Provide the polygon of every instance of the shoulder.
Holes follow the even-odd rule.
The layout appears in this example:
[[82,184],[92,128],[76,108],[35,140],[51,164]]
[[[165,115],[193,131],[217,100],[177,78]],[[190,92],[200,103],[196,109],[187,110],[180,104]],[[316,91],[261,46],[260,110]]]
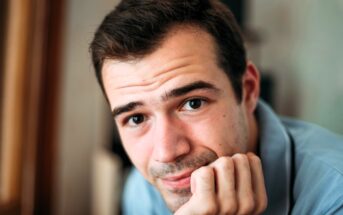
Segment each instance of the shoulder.
[[339,173],[343,175],[343,136],[334,133],[326,129],[314,124],[304,122],[299,120],[287,119],[283,118],[282,121],[285,126],[291,135],[294,141],[295,152],[296,158],[298,163],[303,162],[303,159],[309,159],[316,164],[320,163],[326,167],[326,169],[335,169]]
[[168,210],[161,196],[157,190],[148,182],[144,178],[134,167],[130,172],[127,179],[125,183],[122,202],[123,214],[129,215],[140,214],[144,215],[145,214],[168,214]]
[[307,213],[314,214],[325,214],[342,208],[343,202],[343,140],[342,136],[333,133],[328,130],[316,125],[296,120],[282,119],[283,123],[290,133],[293,139],[294,144],[295,164],[295,175],[293,191],[294,191],[294,198],[296,202],[294,210],[301,214]]

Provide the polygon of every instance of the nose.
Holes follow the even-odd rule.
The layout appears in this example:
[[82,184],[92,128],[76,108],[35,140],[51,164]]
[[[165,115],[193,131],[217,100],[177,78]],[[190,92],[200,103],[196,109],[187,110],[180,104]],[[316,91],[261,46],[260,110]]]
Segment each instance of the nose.
[[182,122],[176,119],[164,118],[159,118],[155,123],[153,131],[153,151],[152,155],[154,160],[158,162],[164,163],[168,163],[173,162],[177,159],[189,153],[191,149],[191,144],[187,136],[187,133],[185,127]]

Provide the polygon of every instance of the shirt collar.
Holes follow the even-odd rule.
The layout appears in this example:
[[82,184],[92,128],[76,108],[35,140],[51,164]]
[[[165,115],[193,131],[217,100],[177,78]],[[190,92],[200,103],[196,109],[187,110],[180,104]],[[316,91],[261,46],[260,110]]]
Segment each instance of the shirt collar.
[[288,214],[290,206],[291,159],[291,145],[289,136],[286,129],[282,124],[280,120],[267,104],[262,101],[259,101],[256,113],[259,129],[260,142],[259,143],[260,155],[262,163],[268,199],[268,207],[264,214]]

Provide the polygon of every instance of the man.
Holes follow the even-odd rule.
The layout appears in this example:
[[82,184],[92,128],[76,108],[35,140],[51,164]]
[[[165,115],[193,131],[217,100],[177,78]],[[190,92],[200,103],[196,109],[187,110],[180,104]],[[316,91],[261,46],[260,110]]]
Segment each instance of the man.
[[204,0],[127,0],[121,2],[115,10],[108,14],[100,26],[91,45],[92,57],[98,80],[105,94],[112,111],[124,147],[136,169],[129,176],[124,193],[123,208],[125,214],[207,214],[324,214],[343,213],[343,143],[342,138],[316,126],[288,119],[279,119],[266,104],[259,100],[259,73],[253,63],[247,60],[243,43],[239,30],[231,12],[217,0]]

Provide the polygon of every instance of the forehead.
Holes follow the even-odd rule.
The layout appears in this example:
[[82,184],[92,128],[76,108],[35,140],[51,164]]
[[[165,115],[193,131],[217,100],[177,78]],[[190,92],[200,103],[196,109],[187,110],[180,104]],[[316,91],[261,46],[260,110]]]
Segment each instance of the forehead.
[[[139,71],[144,71],[143,74],[149,77],[155,76],[154,71],[145,71],[145,67],[159,67],[162,73],[164,67],[162,69],[161,66],[167,67],[175,61],[171,60],[181,60],[185,57],[193,57],[193,60],[197,60],[206,58],[210,61],[217,62],[217,57],[216,44],[213,37],[208,33],[199,27],[188,25],[177,25],[170,29],[164,39],[155,51],[141,58],[135,58],[131,60],[124,60],[106,59],[103,64],[102,75],[105,76],[108,71],[117,75],[121,75],[125,76],[130,75],[124,70],[130,67],[136,71],[133,75],[137,77],[140,75]],[[109,69],[108,66],[112,66],[119,67],[117,71]]]
[[[137,95],[142,96],[144,92],[148,93],[150,96],[157,91],[169,90],[173,87],[187,83],[192,79],[201,78],[211,82],[209,79],[221,78],[225,74],[221,71],[219,72],[223,74],[216,74],[218,67],[215,43],[213,37],[206,32],[198,28],[191,28],[189,27],[183,28],[178,27],[171,30],[162,43],[154,52],[140,59],[129,61],[121,61],[109,59],[104,62],[102,74],[106,93],[112,106],[116,103],[118,99],[122,99],[127,100],[128,95],[131,98]],[[126,94],[126,98],[122,97]]]

